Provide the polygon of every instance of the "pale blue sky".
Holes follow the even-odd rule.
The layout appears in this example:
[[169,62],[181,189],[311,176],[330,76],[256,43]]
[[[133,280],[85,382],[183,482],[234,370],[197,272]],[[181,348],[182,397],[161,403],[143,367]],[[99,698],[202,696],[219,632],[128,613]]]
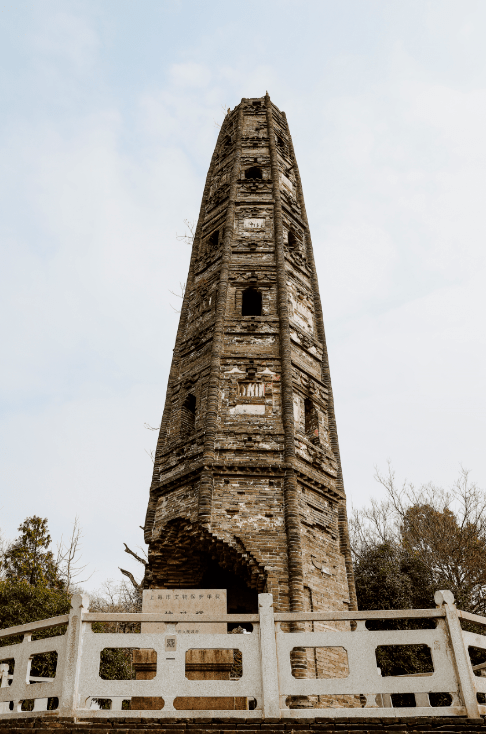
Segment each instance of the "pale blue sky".
[[186,276],[190,249],[176,239],[185,218],[195,219],[223,108],[269,91],[276,104],[287,113],[301,171],[318,266],[346,487],[350,500],[358,505],[380,492],[372,468],[391,459],[401,477],[450,485],[461,461],[486,488],[484,338],[486,238],[486,4],[473,1],[247,0],[243,3],[135,0],[5,2],[0,2],[0,226],[2,257],[0,276],[2,359],[0,363],[0,527],[9,538],[28,513],[47,516],[56,539],[78,513],[84,529],[84,557],[97,572],[88,585],[95,587],[106,577],[117,578],[117,565],[133,567],[122,551],[122,542],[139,544],[146,506],[155,434],[144,430],[144,423],[159,424],[178,317],[169,306],[177,301],[170,293]]

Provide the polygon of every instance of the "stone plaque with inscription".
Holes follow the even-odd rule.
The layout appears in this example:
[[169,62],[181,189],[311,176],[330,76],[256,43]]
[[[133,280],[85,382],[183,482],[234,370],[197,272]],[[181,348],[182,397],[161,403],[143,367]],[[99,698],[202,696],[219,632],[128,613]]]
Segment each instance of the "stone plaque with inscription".
[[256,230],[265,228],[265,218],[245,218],[244,221],[244,229],[251,229]]
[[[226,589],[158,589],[143,590],[142,613],[159,613],[167,617],[167,623],[171,623],[171,615],[179,614],[196,615],[214,615],[227,613]],[[178,622],[175,628],[175,633],[225,634],[228,626],[223,622],[200,623],[194,622]],[[142,623],[142,633],[166,633],[166,623]]]

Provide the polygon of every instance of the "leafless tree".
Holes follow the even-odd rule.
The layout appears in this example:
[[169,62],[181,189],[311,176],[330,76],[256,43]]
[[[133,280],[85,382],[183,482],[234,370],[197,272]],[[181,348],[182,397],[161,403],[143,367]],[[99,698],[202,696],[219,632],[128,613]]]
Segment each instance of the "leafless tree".
[[386,474],[376,470],[375,479],[385,488],[385,498],[380,501],[373,500],[369,507],[353,511],[350,523],[353,550],[357,560],[371,546],[387,541],[398,544],[420,557],[430,573],[437,588],[450,588],[455,595],[457,603],[464,609],[477,613],[485,613],[486,606],[486,495],[470,478],[470,471],[461,467],[460,473],[450,489],[446,490],[431,483],[415,486],[407,480],[399,484],[390,463]]
[[359,559],[366,552],[369,547],[387,542],[394,543],[400,540],[399,528],[390,501],[386,499],[379,501],[372,498],[369,506],[359,509],[353,507],[349,518],[349,528],[351,544],[355,559]]
[[[56,564],[60,578],[64,581],[67,591],[72,591],[74,586],[78,586],[88,581],[94,573],[87,575],[85,574],[88,564],[82,564],[81,547],[82,529],[77,515],[74,520],[70,536],[65,543],[62,535],[57,547]],[[81,579],[80,576],[87,576]]]
[[[97,612],[126,613],[135,613],[141,611],[141,594],[133,587],[125,581],[118,582],[108,579],[101,586],[101,587],[90,594],[90,611]],[[109,623],[103,623],[104,629],[98,631],[121,632],[131,632],[138,631],[137,623],[121,622],[111,622]]]

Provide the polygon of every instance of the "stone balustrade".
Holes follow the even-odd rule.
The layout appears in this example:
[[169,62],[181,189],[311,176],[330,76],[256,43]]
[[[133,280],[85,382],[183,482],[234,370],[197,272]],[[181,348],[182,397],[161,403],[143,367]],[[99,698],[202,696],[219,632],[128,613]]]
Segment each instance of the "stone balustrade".
[[[486,634],[462,630],[461,618],[481,630],[486,626],[486,618],[457,610],[451,591],[437,591],[435,609],[390,611],[274,613],[271,594],[259,594],[259,614],[171,615],[169,624],[165,614],[90,613],[88,596],[74,595],[70,614],[0,631],[0,639],[23,635],[23,640],[0,647],[0,720],[38,717],[83,720],[155,718],[160,721],[220,717],[249,721],[291,719],[387,719],[413,717],[464,717],[475,721],[485,714],[486,678],[480,675],[485,664],[471,665],[469,647],[486,649]],[[431,670],[427,673],[382,676],[377,666],[377,647],[419,645],[430,652]],[[106,649],[126,648],[132,650],[134,675],[130,680],[108,680],[100,678],[100,655]],[[92,624],[102,622],[165,622],[165,633],[133,633],[93,632]],[[177,634],[177,624],[185,622],[216,622],[246,627],[246,634]],[[30,675],[33,656],[48,652],[57,652],[56,677],[45,679]],[[428,629],[369,629],[375,620],[429,620]],[[33,640],[37,631],[65,626],[65,634]],[[194,651],[209,651],[207,666],[202,652],[195,657]],[[327,656],[331,662],[327,670],[324,662]]]

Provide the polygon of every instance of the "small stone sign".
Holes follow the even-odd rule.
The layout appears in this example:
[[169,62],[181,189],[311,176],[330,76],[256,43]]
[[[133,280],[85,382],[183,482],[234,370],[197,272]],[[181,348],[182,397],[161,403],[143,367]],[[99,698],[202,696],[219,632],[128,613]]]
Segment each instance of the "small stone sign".
[[177,648],[177,638],[174,636],[170,637],[168,635],[165,639],[165,650],[169,652],[174,652]]
[[[166,633],[166,623],[171,623],[170,616],[175,614],[200,615],[227,614],[226,589],[159,589],[144,590],[142,600],[142,613],[159,613],[167,617],[167,622],[153,623],[142,623],[142,633]],[[225,634],[227,630],[226,622],[199,623],[195,622],[188,623],[180,622],[175,625],[175,633],[202,634]]]
[[265,218],[248,218],[244,220],[244,228],[249,229],[256,230],[265,228]]

